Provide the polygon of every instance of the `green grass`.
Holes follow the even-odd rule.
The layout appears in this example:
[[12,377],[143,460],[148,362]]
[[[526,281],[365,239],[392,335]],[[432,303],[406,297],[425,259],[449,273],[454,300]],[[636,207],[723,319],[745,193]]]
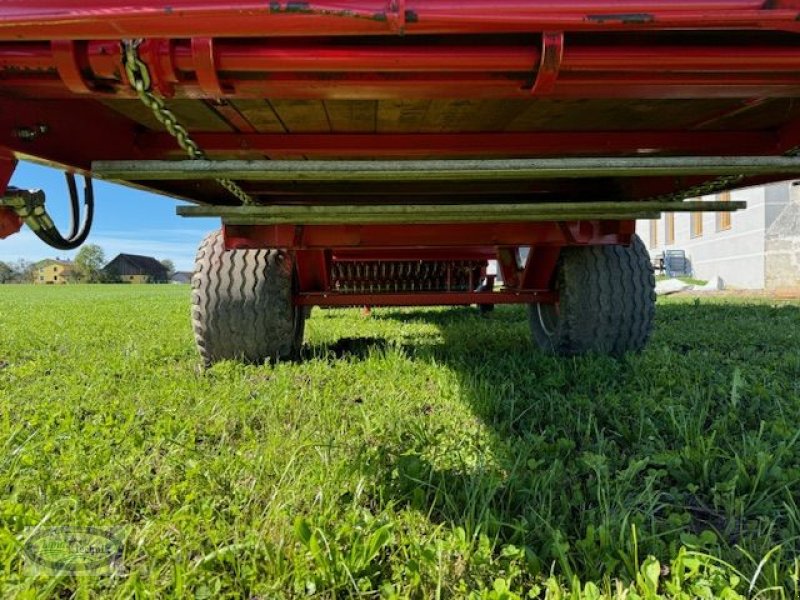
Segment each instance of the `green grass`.
[[[687,284],[696,286],[700,286],[704,285],[709,282],[706,280],[701,280],[686,276],[679,276],[674,278]],[[665,281],[672,278],[666,275],[656,275],[656,281]]]
[[[531,349],[523,308],[501,307],[484,319],[474,309],[376,310],[367,319],[356,310],[316,310],[307,325],[307,358],[303,363],[258,367],[226,362],[201,371],[188,322],[187,286],[0,287],[0,596],[21,598],[164,597],[172,598],[377,597],[575,598],[734,597],[797,597],[800,544],[800,306],[746,301],[659,299],[656,333],[646,353],[618,360],[602,357],[567,359],[545,356]],[[112,577],[45,576],[26,569],[21,547],[36,526],[116,526],[123,541],[122,573]]]

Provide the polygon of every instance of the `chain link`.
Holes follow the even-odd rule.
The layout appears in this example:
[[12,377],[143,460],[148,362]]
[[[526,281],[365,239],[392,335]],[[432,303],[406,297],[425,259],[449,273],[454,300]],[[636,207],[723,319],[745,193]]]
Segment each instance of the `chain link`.
[[[151,90],[152,81],[147,65],[139,58],[138,48],[142,40],[124,40],[123,45],[123,61],[126,74],[130,84],[143,104],[150,109],[155,117],[176,140],[179,145],[192,160],[206,160],[206,154],[191,137],[186,127],[181,124],[176,116],[166,105],[163,99],[155,95]],[[221,186],[244,205],[254,205],[254,199],[234,181],[225,178],[215,179]]]

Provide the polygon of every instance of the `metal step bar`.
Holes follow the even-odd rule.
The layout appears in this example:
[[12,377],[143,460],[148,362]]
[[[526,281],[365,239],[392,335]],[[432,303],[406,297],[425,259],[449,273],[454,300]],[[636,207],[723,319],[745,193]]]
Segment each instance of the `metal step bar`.
[[460,223],[471,222],[501,222],[657,219],[662,212],[729,212],[746,208],[746,203],[738,201],[639,201],[620,202],[550,203],[509,203],[457,205],[406,204],[402,205],[297,205],[227,206],[178,206],[178,215],[189,217],[221,217],[225,225],[272,225],[289,224],[304,225]]
[[237,160],[125,161],[97,161],[92,164],[92,173],[101,178],[126,181],[199,180],[226,178],[234,180],[257,181],[325,182],[338,181],[390,182],[395,181],[487,181],[571,178],[716,175],[775,175],[800,176],[800,157],[763,156],[723,157],[683,156],[685,157],[575,158],[484,160],[333,161]]

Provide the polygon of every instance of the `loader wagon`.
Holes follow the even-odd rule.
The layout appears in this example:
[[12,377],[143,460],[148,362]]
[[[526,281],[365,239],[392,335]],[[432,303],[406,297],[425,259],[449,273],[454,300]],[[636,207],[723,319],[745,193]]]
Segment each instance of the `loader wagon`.
[[[51,246],[70,250],[86,240],[93,214],[92,176],[190,201],[179,214],[220,218],[222,227],[200,243],[193,280],[192,321],[199,351],[208,364],[222,359],[287,360],[299,354],[308,307],[527,304],[533,342],[545,351],[567,355],[591,352],[619,355],[644,348],[654,319],[654,278],[648,252],[635,233],[635,222],[671,211],[735,211],[744,204],[714,199],[720,191],[800,176],[800,0],[4,0],[0,8],[0,238],[14,234],[25,223]],[[43,192],[7,186],[18,158],[63,168],[74,218],[69,232],[58,231],[49,216]],[[496,259],[503,284],[496,290],[486,264]]]

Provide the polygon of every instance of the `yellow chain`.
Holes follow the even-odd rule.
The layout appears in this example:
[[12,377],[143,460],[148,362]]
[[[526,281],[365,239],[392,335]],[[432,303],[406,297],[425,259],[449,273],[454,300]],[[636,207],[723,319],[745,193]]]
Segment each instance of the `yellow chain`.
[[[206,160],[206,154],[191,137],[186,127],[182,125],[176,116],[166,105],[163,99],[155,95],[151,90],[151,78],[147,65],[138,57],[138,50],[141,40],[124,40],[123,45],[123,61],[126,74],[130,84],[143,104],[149,108],[155,117],[177,141],[179,145],[188,155],[191,160]],[[216,180],[220,185],[244,205],[254,204],[254,199],[235,182],[229,179],[222,178]]]

